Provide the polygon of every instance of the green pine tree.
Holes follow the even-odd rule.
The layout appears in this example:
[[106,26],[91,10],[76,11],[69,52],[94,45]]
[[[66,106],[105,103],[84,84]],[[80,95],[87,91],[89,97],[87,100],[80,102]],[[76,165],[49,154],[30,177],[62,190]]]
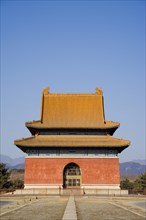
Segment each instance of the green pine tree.
[[6,169],[6,165],[4,163],[0,163],[0,189],[4,189],[9,188],[12,186],[12,182],[10,180],[10,174],[7,168]]
[[134,189],[133,188],[133,183],[129,181],[130,180],[126,178],[126,179],[121,181],[120,184],[121,189],[130,190]]

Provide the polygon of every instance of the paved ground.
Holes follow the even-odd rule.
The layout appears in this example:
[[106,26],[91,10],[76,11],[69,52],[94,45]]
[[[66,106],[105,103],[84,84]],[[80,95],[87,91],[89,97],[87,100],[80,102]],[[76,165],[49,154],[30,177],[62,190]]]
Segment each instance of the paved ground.
[[3,200],[2,202],[0,199],[0,207],[13,203],[15,202],[12,201],[7,201]]
[[[74,197],[75,202],[77,217],[78,220],[119,220],[141,220],[146,219],[146,212],[144,209],[144,205],[146,201],[144,198],[138,197],[136,198],[110,197],[78,196]],[[34,220],[62,220],[69,197],[51,196],[45,197],[19,197],[1,198],[1,200],[10,201],[15,201],[12,203],[1,207],[1,213],[6,213],[0,216],[0,220],[29,220],[27,219]],[[139,206],[136,205],[141,205]],[[70,219],[73,220],[75,219]]]
[[[101,198],[95,197],[76,197],[75,200],[78,220],[102,220],[100,219],[106,220],[110,220],[114,219],[121,220],[139,220],[146,219],[146,213],[144,209],[138,208],[133,207],[132,204],[129,204],[129,199],[125,198],[126,199],[120,198],[105,198],[99,197]],[[144,199],[140,202],[144,204],[145,203]],[[134,199],[133,198],[131,199],[130,197],[130,201]],[[133,200],[137,200],[137,198]]]
[[[43,198],[35,200],[36,199],[32,199],[30,202],[29,200],[23,203],[23,202],[20,198],[18,201],[19,204],[18,205],[12,208],[17,208],[17,210],[12,211],[4,215],[0,216],[0,219],[3,220],[58,220],[62,219],[64,212],[68,199],[67,197],[49,197],[51,198],[46,197],[48,198]],[[9,208],[6,207],[2,209],[2,212],[11,210],[11,206],[9,204]]]
[[144,202],[130,202],[128,203],[134,206],[137,206],[146,210],[146,201]]

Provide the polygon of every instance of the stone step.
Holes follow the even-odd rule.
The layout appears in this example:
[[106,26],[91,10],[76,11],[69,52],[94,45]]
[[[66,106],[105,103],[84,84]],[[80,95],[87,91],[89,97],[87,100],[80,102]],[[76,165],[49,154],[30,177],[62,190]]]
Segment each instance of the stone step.
[[82,195],[83,193],[84,192],[80,189],[63,189],[63,195]]

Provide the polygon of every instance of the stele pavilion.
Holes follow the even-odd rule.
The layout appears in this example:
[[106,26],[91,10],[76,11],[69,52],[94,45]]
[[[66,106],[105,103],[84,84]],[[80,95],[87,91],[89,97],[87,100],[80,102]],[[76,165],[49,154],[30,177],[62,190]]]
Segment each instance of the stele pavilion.
[[119,161],[118,155],[126,148],[130,145],[129,141],[113,137],[113,134],[120,125],[118,122],[109,121],[105,120],[103,94],[101,89],[96,88],[96,92],[93,94],[60,94],[50,93],[48,87],[42,91],[41,110],[41,115],[39,121],[26,122],[26,126],[29,130],[31,134],[31,137],[21,139],[14,142],[16,146],[26,153],[25,164],[25,175],[24,180],[25,188],[68,188],[101,189],[120,189],[120,184]]

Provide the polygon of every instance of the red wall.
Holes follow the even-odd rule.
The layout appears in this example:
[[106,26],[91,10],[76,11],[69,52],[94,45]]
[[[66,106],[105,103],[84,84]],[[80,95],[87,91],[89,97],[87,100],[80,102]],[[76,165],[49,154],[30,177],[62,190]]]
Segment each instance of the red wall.
[[26,158],[25,163],[25,184],[63,184],[63,171],[65,166],[69,163],[73,162],[77,164],[80,168],[81,170],[82,180],[82,184],[119,184],[120,182],[119,169],[119,159],[117,158],[81,158],[83,159],[77,158],[44,158]]

